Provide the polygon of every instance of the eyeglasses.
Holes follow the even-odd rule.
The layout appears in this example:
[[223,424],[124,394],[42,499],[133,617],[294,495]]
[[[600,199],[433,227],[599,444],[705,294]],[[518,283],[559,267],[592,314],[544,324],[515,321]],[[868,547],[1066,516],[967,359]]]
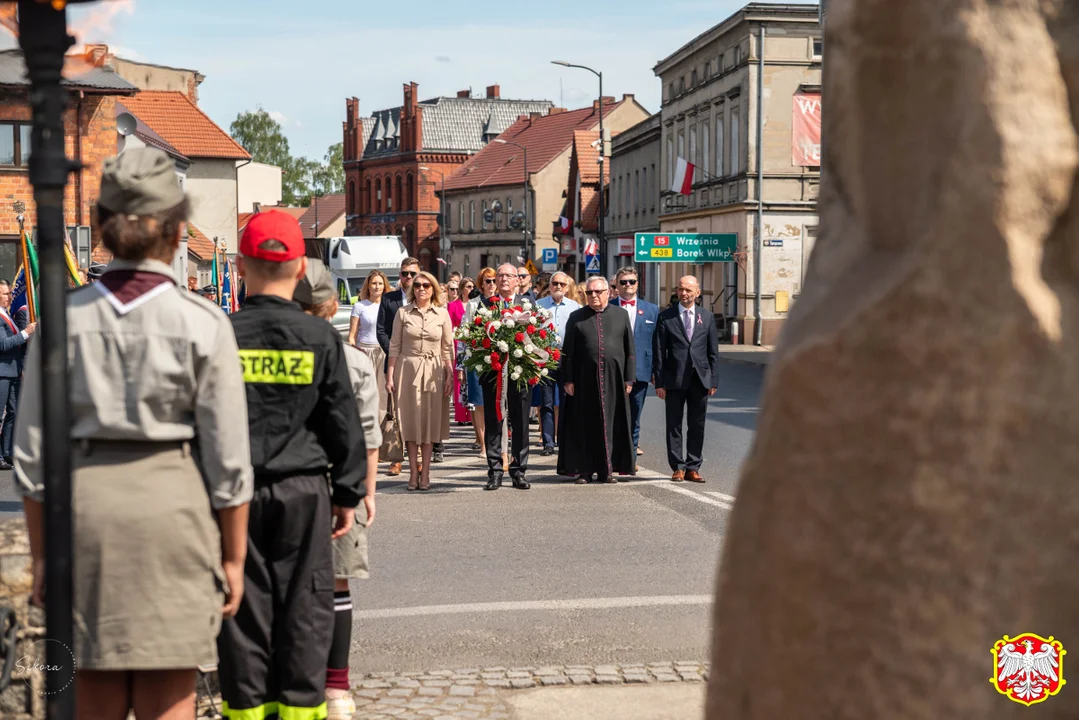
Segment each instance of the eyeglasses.
[[598,290],[585,290],[585,294],[589,296],[598,296],[603,294],[607,292],[607,289],[602,289]]
[[499,279],[511,279],[521,277],[514,274],[498,274],[496,277]]
[[624,279],[619,281],[620,286],[634,286],[638,284],[638,280],[634,279]]
[[457,292],[459,291],[459,287],[457,286],[449,286],[447,289],[452,292]]
[[401,271],[399,275],[403,278],[412,278],[417,276],[419,272],[413,271]]
[[485,278],[483,281],[484,284],[493,284],[497,281],[493,278]]
[[520,279],[526,279],[530,277],[530,275],[526,273],[522,274],[520,273],[516,276]]
[[428,290],[432,288],[432,284],[428,282],[415,282],[412,287],[417,290]]
[[563,282],[553,281],[549,283],[551,287],[567,287],[567,283]]

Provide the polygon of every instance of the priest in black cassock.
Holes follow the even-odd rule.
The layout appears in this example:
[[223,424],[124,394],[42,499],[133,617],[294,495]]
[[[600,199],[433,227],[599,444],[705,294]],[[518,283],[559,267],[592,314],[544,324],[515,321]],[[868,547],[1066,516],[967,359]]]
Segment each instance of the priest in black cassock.
[[617,474],[635,475],[636,460],[632,437],[632,423],[628,396],[636,376],[633,337],[627,314],[620,308],[608,304],[610,291],[608,281],[596,275],[586,282],[587,305],[571,314],[567,323],[559,372],[565,391],[560,417],[564,427],[558,460],[559,475],[575,476],[577,484],[585,484],[595,474],[599,482],[615,483]]

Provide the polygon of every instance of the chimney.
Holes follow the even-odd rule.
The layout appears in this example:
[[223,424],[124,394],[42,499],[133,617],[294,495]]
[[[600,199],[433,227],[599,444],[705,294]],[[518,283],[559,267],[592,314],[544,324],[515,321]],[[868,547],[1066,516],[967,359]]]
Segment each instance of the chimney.
[[95,67],[103,67],[109,53],[107,44],[86,44],[84,52],[87,61]]
[[534,120],[543,116],[543,113],[539,112],[531,112],[529,118],[530,116],[530,120]]
[[548,115],[554,115],[561,114],[567,112],[567,108],[557,107],[553,107],[548,111]]
[[623,102],[632,101],[636,100],[635,99],[635,95],[633,94],[628,93],[624,93],[622,99]]
[[489,99],[495,99],[500,98],[500,87],[497,83],[486,88],[486,97]]
[[[602,100],[604,107],[615,104],[615,98],[612,96],[603,96]],[[593,100],[593,111],[599,111],[599,100]]]
[[257,202],[253,202],[253,212],[256,214],[260,213],[262,208],[261,207],[261,203],[256,201]]
[[457,92],[457,98],[465,99],[469,99],[471,96],[471,90],[462,90]]

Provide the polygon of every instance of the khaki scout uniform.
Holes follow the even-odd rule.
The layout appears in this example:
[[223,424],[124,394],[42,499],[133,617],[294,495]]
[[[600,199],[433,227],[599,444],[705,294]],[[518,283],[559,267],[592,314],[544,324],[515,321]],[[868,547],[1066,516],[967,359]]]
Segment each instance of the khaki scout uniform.
[[[220,538],[212,511],[248,503],[253,491],[244,385],[236,359],[237,346],[228,317],[213,304],[176,286],[170,266],[153,259],[136,262],[112,261],[100,282],[73,291],[68,298],[68,341],[73,457],[75,663],[80,670],[146,670],[192,667],[216,662],[215,638],[219,629],[224,579],[220,569]],[[21,493],[42,502],[40,343],[31,343],[16,428],[15,475]]]

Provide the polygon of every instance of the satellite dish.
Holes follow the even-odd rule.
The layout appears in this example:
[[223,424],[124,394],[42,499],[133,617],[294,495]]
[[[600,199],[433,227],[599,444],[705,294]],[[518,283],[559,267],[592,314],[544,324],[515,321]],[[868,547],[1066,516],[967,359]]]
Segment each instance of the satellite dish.
[[133,115],[127,112],[122,112],[116,116],[116,123],[117,131],[121,136],[126,137],[133,134],[137,127],[137,120]]
[[495,218],[495,212],[489,209],[483,212],[483,218],[485,222],[493,222]]

